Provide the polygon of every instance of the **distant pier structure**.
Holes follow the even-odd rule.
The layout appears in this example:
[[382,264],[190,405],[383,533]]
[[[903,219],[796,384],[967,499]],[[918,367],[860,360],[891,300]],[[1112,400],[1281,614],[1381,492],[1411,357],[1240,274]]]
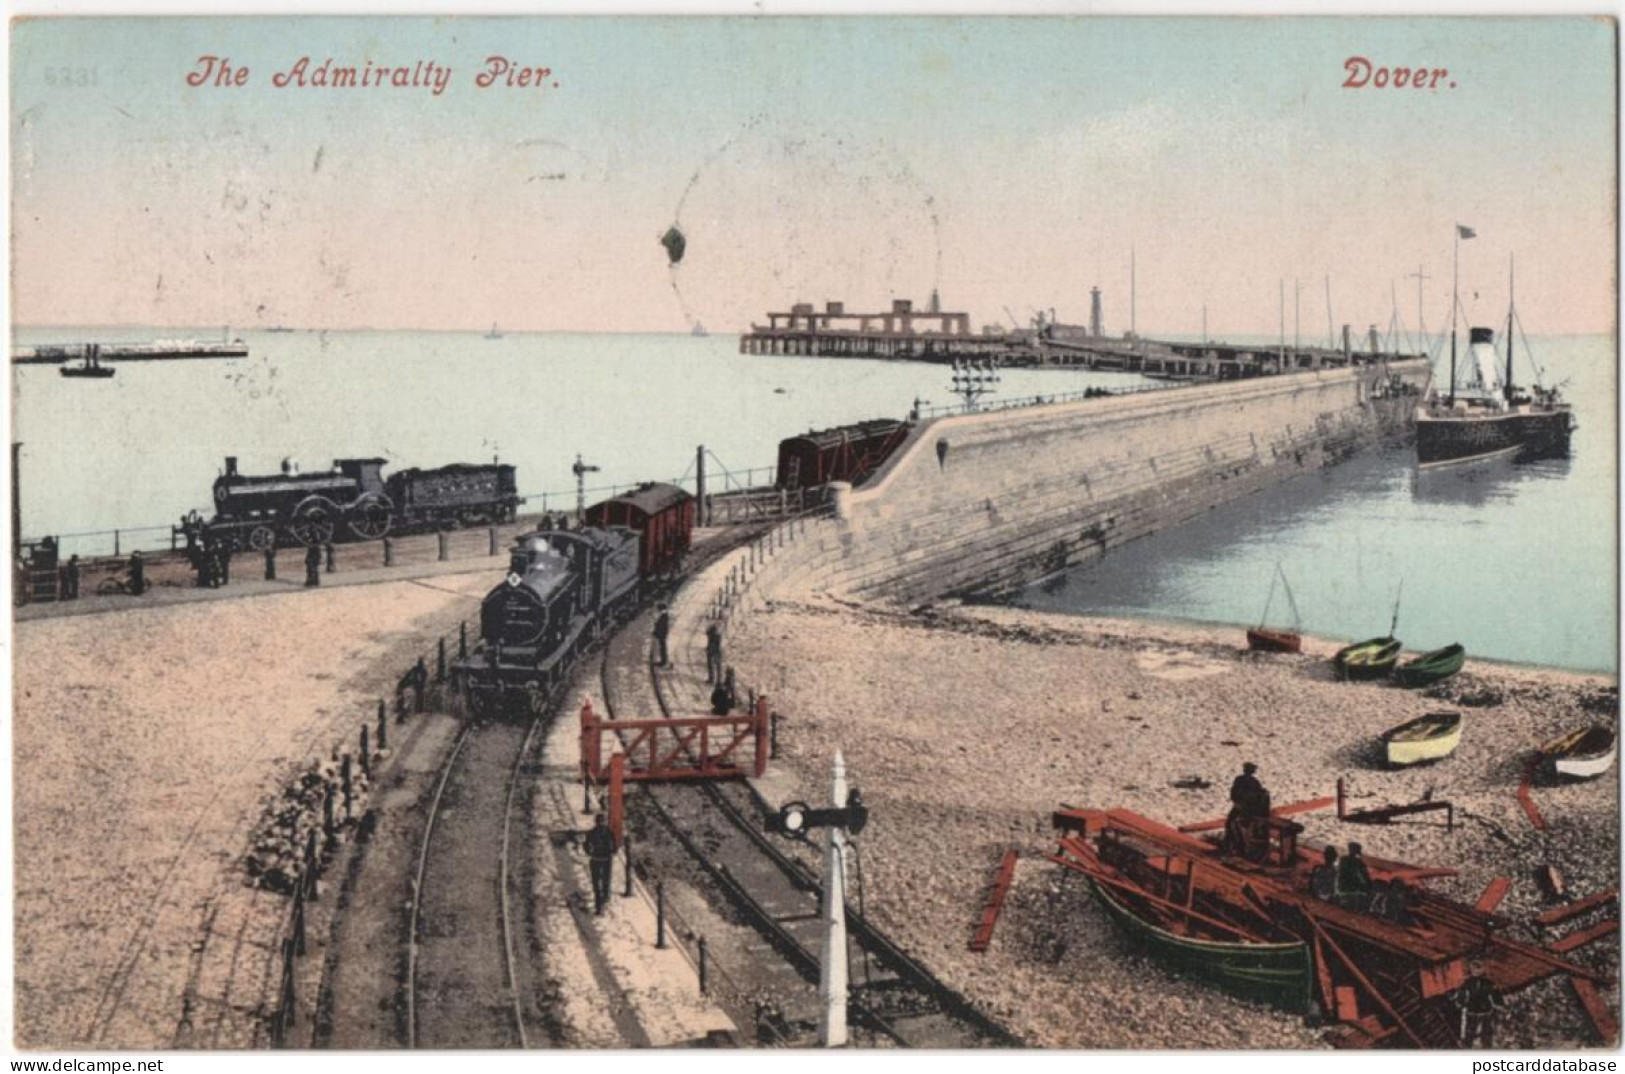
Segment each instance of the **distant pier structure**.
[[1018,357],[1020,350],[1018,341],[995,328],[973,333],[969,313],[941,310],[939,297],[934,290],[928,309],[917,310],[910,299],[894,299],[888,312],[848,312],[843,301],[828,301],[821,311],[812,303],[795,303],[789,311],[768,313],[768,326],[753,325],[751,331],[741,336],[740,351],[747,354],[952,361],[961,358]]

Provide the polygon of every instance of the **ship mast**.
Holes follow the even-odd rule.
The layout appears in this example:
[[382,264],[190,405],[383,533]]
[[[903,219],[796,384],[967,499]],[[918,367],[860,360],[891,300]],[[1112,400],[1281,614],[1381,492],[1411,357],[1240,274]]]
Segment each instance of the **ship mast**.
[[1515,255],[1509,255],[1509,304],[1507,338],[1507,361],[1504,391],[1505,400],[1510,407],[1513,403],[1513,343],[1515,307]]
[[1452,407],[1455,401],[1456,370],[1457,364],[1457,311],[1459,287],[1459,260],[1460,224],[1455,229],[1453,252],[1453,277],[1451,335],[1451,370],[1447,403]]

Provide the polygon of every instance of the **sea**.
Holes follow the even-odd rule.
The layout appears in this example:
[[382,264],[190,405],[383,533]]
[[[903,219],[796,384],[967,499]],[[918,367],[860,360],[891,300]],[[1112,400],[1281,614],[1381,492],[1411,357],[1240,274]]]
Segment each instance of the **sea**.
[[[13,367],[13,410],[23,537],[57,536],[65,553],[100,554],[119,548],[169,548],[171,528],[190,510],[211,514],[211,485],[230,455],[246,475],[327,468],[338,458],[383,456],[392,469],[496,460],[514,464],[528,510],[573,508],[576,460],[595,468],[585,477],[588,502],[646,480],[674,481],[693,489],[697,450],[703,445],[711,489],[771,483],[778,441],[801,431],[955,404],[949,368],[917,363],[738,354],[738,336],[443,332],[232,331],[250,347],[247,359],[120,363],[109,380],[62,378],[53,366]],[[1018,606],[1070,613],[1252,625],[1262,616],[1279,627],[1294,618],[1277,578],[1286,578],[1306,633],[1353,638],[1386,633],[1397,600],[1400,635],[1411,650],[1461,641],[1473,655],[1594,671],[1617,671],[1616,352],[1612,336],[1536,338],[1534,352],[1575,405],[1579,424],[1570,459],[1525,464],[1504,460],[1418,474],[1410,451],[1371,452],[1233,504],[1031,587],[1013,599]],[[988,402],[1151,383],[1135,374],[1066,370],[1004,370]],[[14,344],[202,338],[197,328],[67,327],[16,329]]]

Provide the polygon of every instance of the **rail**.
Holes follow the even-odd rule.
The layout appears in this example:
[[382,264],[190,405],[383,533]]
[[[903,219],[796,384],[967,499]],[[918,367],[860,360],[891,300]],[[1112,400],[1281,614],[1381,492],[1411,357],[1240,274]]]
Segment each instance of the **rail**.
[[1170,390],[1184,386],[1176,382],[1137,385],[1123,388],[1092,387],[1077,391],[1029,396],[986,404],[966,403],[918,407],[913,413],[920,420],[937,417],[1007,410],[1100,398],[1107,398]]

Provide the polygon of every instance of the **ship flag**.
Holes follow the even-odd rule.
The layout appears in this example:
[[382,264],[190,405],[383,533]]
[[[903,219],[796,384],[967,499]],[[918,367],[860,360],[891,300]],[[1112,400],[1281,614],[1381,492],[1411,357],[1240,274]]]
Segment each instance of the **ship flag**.
[[1472,239],[1476,237],[1476,231],[1469,227],[1458,224],[1456,226],[1459,238],[1464,239]]

